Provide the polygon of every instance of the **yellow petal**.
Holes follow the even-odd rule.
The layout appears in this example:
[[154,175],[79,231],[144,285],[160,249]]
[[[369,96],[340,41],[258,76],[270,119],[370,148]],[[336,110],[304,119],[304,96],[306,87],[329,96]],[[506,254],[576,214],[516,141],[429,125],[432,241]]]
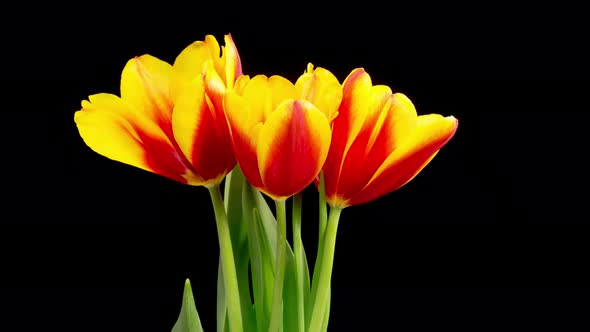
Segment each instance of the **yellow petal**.
[[392,121],[393,127],[391,131],[392,137],[390,143],[394,149],[396,148],[416,131],[418,118],[416,110],[410,99],[402,93],[395,93],[391,99],[390,107],[390,111],[394,120]]
[[283,77],[277,75],[273,75],[268,79],[268,83],[271,91],[272,99],[272,104],[271,109],[274,110],[283,102],[288,99],[292,99],[296,98],[296,90],[294,85],[290,81]]
[[193,145],[195,141],[198,130],[199,121],[203,112],[210,112],[209,108],[205,100],[205,89],[203,79],[199,78],[195,78],[190,83],[188,87],[178,99],[173,111],[172,123],[174,131],[174,137],[179,147],[189,161],[193,161]]
[[218,114],[223,117],[223,99],[225,94],[227,90],[225,84],[219,74],[214,70],[212,61],[207,61],[204,66],[205,66],[205,90],[211,104],[211,107],[215,110],[214,115]]
[[172,67],[167,63],[149,55],[142,56],[129,60],[123,70],[121,81],[121,98],[130,104],[132,110],[145,113],[154,122],[164,129],[167,135],[171,136],[170,122],[173,104],[171,98],[169,88],[172,70]]
[[173,67],[170,89],[171,97],[175,103],[181,93],[186,89],[190,89],[191,82],[197,77],[204,74],[203,64],[209,59],[209,51],[204,41],[195,41],[184,49],[176,58]]
[[253,107],[252,102],[248,99],[238,94],[236,90],[232,90],[227,92],[224,98],[224,109],[228,122],[234,130],[231,131],[237,131],[247,135],[250,129],[258,123],[263,122],[263,115],[261,112],[260,107]]
[[230,33],[229,35],[224,36],[225,46],[222,56],[224,58],[225,68],[225,80],[227,88],[232,88],[236,79],[242,75],[242,69],[241,62],[238,51]]
[[205,61],[209,60],[211,55],[208,44],[204,41],[195,41],[184,49],[176,58],[173,65],[174,71],[180,75],[186,80],[191,81],[198,75],[202,74],[203,65]]
[[404,141],[404,144],[400,145],[387,159],[379,171],[392,167],[395,164],[396,160],[400,160],[428,147],[432,145],[445,145],[455,132],[458,124],[457,119],[452,116],[444,117],[439,114],[422,115],[417,117],[416,128],[413,135]]
[[140,140],[135,130],[127,120],[121,116],[120,110],[128,107],[117,96],[103,94],[98,96],[90,96],[91,102],[85,100],[82,103],[82,110],[75,112],[74,119],[80,134],[85,143],[94,151],[110,159],[141,168],[146,170],[150,170],[147,166],[143,157],[144,153]]
[[335,76],[329,71],[323,68],[319,67],[314,70],[313,65],[310,63],[306,72],[297,80],[295,84],[299,97],[305,100],[312,102],[318,109],[324,113],[330,122],[334,120],[338,113],[338,108],[342,99],[342,87]]
[[247,85],[249,84],[250,80],[250,76],[248,75],[241,75],[236,81],[234,85],[233,90],[237,92],[239,95],[243,95],[244,90]]
[[250,106],[250,113],[247,118],[254,119],[259,119],[258,121],[264,122],[273,109],[273,98],[268,78],[264,75],[257,75],[249,80],[248,84],[244,85],[241,95],[247,100]]
[[215,37],[211,35],[207,35],[205,38],[205,43],[207,44],[210,56],[210,58],[213,62],[216,72],[223,76],[225,79],[225,75],[221,74],[225,72],[225,58],[222,58],[222,51],[223,47],[220,46]]
[[228,92],[224,98],[224,107],[230,131],[234,154],[247,180],[255,187],[260,189],[262,186],[262,182],[258,168],[258,163],[256,153],[256,148],[260,129],[262,125],[261,118],[262,115],[255,111],[250,104],[249,100],[239,95],[235,89]]

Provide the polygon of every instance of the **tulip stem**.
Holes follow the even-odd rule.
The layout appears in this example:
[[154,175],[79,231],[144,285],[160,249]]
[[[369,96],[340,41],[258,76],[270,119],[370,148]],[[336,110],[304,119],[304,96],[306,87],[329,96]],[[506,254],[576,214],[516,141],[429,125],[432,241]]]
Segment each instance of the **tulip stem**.
[[[328,220],[328,214],[326,201],[325,188],[325,180],[323,172],[320,172],[319,189],[319,223],[318,244],[317,248],[316,259],[314,265],[311,288],[311,298],[314,303],[317,296],[317,287],[319,280],[320,273],[322,265],[325,237],[325,233]],[[309,314],[306,321],[306,326],[310,325],[309,324]]]
[[319,193],[319,239],[318,243],[322,243],[326,227],[328,216],[326,200],[325,189],[325,182],[324,175],[323,171],[320,172]]
[[283,301],[282,297],[283,293],[283,286],[285,270],[286,254],[286,205],[285,200],[275,200],[276,205],[277,223],[277,245],[276,260],[274,278],[273,293],[271,317],[269,325],[269,332],[278,332],[282,322],[283,306]]
[[318,284],[316,290],[316,296],[314,300],[309,330],[311,332],[316,332],[321,331],[321,328],[324,323],[326,310],[328,310],[327,306],[329,303],[331,276],[332,275],[335,247],[337,229],[342,208],[332,207],[330,209],[324,240],[324,245],[322,251],[320,271],[314,271],[314,275],[319,272]]
[[243,331],[242,315],[241,312],[238,282],[232,245],[228,221],[219,185],[216,185],[208,188],[214,208],[220,249],[221,260],[225,290],[226,300],[228,311],[228,319],[230,332],[238,332]]
[[303,278],[305,277],[304,271],[305,267],[304,258],[305,254],[302,241],[301,231],[302,197],[302,193],[298,193],[293,196],[292,223],[292,230],[294,254],[296,273],[296,293],[297,297],[296,301],[297,305],[297,312],[299,332],[304,332],[305,328],[305,314],[304,291],[304,282]]

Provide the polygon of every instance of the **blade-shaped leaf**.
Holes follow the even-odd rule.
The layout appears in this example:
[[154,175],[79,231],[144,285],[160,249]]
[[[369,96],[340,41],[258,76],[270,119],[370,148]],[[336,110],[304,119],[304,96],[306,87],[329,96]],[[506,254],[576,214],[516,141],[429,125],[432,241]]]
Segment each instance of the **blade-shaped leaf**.
[[198,313],[196,308],[192,291],[189,279],[187,279],[184,286],[183,299],[179,316],[177,321],[172,329],[172,332],[203,332],[203,330]]
[[302,252],[300,253],[303,259],[303,266],[301,270],[303,271],[303,275],[299,276],[303,281],[304,308],[305,316],[305,321],[306,327],[309,323],[309,320],[311,316],[313,301],[311,297],[311,286],[310,279],[309,266],[306,255],[304,247],[302,245]]
[[283,310],[284,328],[284,332],[298,332],[304,330],[299,325],[298,313],[297,306],[298,306],[297,299],[297,274],[295,260],[291,253],[287,254],[284,286],[283,291],[283,297],[284,305]]
[[[246,211],[242,197],[242,192],[247,183],[239,166],[236,166],[226,178],[224,203],[226,208],[234,256],[236,272],[238,280],[239,295],[244,326],[247,330],[256,326],[254,311],[251,299],[250,290],[249,261],[250,257],[248,239],[248,218],[242,211]],[[218,312],[218,319],[221,319],[222,314]],[[225,310],[223,309],[218,306],[218,310]]]
[[272,211],[268,205],[261,192],[250,186],[253,194],[255,203],[259,213],[260,219],[262,222],[263,229],[265,233],[265,237],[268,239],[272,253],[272,260],[274,261],[276,256],[277,240],[277,222],[275,217]]

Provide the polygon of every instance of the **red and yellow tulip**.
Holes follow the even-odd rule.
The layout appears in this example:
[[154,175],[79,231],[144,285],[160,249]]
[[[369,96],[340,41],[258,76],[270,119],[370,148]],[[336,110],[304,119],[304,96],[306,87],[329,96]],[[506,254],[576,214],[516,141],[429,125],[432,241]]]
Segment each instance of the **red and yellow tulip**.
[[458,120],[451,116],[445,117],[435,114],[417,116],[415,108],[410,100],[402,93],[393,93],[389,87],[381,85],[373,86],[369,75],[362,69],[354,69],[343,83],[343,98],[333,125],[333,133],[331,147],[323,169],[325,180],[326,198],[330,205],[341,208],[368,202],[393,191],[407,183],[421,171],[453,136],[458,126]]
[[254,77],[242,76],[236,81],[235,88],[226,94],[224,102],[226,114],[230,127],[235,155],[246,179],[256,188],[275,199],[281,200],[301,191],[314,180],[320,171],[328,153],[331,137],[330,120],[334,117],[341,98],[341,87],[334,75],[322,68],[315,69],[310,65],[307,72],[302,75],[295,84],[280,76],[270,76],[258,75]]
[[121,78],[121,96],[103,93],[92,95],[82,102],[82,109],[75,113],[75,122],[85,143],[96,152],[108,158],[153,172],[185,184],[208,186],[218,184],[236,163],[231,146],[229,132],[222,105],[226,90],[232,88],[235,81],[242,74],[240,58],[235,45],[230,35],[225,36],[225,47],[221,47],[213,36],[207,35],[204,41],[197,41],[185,48],[171,65],[150,55],[139,56],[129,60],[123,70]]

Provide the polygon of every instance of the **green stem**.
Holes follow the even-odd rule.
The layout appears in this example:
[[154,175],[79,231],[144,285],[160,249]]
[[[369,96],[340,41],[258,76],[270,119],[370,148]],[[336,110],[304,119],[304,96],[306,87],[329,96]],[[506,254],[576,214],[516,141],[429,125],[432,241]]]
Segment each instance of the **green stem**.
[[304,282],[304,253],[301,232],[301,221],[302,199],[302,194],[299,193],[293,196],[292,223],[292,230],[294,252],[294,256],[296,271],[296,287],[298,320],[299,332],[304,332],[305,328],[304,284]]
[[232,175],[234,172],[232,169],[226,176],[224,182],[224,197],[226,198],[224,202],[224,206],[226,211],[230,210],[229,209],[229,199],[227,199],[230,195],[231,185],[231,181]]
[[286,256],[286,205],[285,200],[275,200],[277,217],[277,252],[275,268],[273,291],[273,296],[271,318],[269,325],[269,332],[275,332],[279,330],[282,319],[283,307],[283,299],[282,301]]
[[319,203],[319,239],[318,243],[321,243],[323,240],[327,222],[328,216],[326,200],[325,189],[325,182],[323,170],[320,174]]
[[[311,295],[312,303],[316,302],[319,278],[323,257],[325,238],[325,233],[328,220],[328,216],[325,191],[325,180],[323,172],[320,172],[319,193],[319,227],[317,251],[314,266],[311,287]],[[307,314],[306,326],[310,325],[309,324],[310,313]]]
[[223,277],[225,286],[226,302],[228,309],[228,317],[230,332],[236,332],[243,331],[242,313],[241,313],[238,282],[228,221],[219,185],[216,185],[208,188],[214,208],[220,248],[221,261],[223,273]]
[[335,248],[336,236],[338,224],[342,208],[335,207],[331,207],[327,224],[325,236],[321,267],[319,273],[319,278],[317,287],[317,291],[312,312],[309,331],[313,332],[320,331],[324,317],[330,293],[330,282],[332,273]]

